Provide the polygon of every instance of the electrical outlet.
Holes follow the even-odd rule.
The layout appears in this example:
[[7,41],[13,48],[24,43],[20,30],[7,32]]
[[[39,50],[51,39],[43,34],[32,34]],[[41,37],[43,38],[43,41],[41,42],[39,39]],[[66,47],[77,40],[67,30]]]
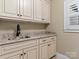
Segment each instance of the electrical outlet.
[[74,58],[77,57],[77,52],[72,52],[74,51],[70,52],[66,52],[66,53],[70,58]]

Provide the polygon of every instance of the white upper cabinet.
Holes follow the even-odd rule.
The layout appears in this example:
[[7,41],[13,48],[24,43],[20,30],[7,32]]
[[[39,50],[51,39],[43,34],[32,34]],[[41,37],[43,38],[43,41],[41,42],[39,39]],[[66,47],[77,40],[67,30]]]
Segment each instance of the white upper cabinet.
[[33,0],[20,0],[20,14],[21,18],[23,18],[29,20],[29,19],[33,19]]
[[45,21],[50,22],[50,0],[42,0],[42,20]]
[[41,0],[34,0],[34,20],[38,20],[38,21],[42,20],[42,8],[41,5],[42,7],[41,3],[42,5]]
[[2,0],[2,5],[3,9],[2,7],[3,11],[3,12],[2,16],[13,17],[18,17],[19,15],[19,0]]
[[2,13],[3,7],[2,5],[3,1],[4,0],[0,0],[0,13]]
[[43,21],[50,22],[50,0],[34,0],[34,20]]
[[44,22],[44,21],[49,22],[50,20],[50,0],[0,0],[0,17],[7,19],[8,18],[18,20],[19,19],[25,21],[23,20],[27,21],[25,20],[31,20],[32,22],[36,22],[34,21],[39,22],[39,21]]

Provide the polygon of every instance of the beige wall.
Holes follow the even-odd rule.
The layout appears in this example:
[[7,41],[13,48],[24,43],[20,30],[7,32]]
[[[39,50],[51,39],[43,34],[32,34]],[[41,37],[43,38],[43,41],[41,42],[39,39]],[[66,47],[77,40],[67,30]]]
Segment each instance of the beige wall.
[[48,30],[53,31],[57,33],[57,51],[67,55],[68,56],[72,58],[70,59],[79,59],[79,33],[65,33],[63,29],[64,29],[63,26],[64,28],[63,22],[64,24],[64,0],[52,0],[52,19],[51,24],[48,28]]
[[39,24],[33,23],[23,22],[19,22],[13,21],[15,22],[11,21],[13,22],[7,21],[1,21],[0,19],[0,30],[15,30],[16,28],[16,24],[20,24],[22,30],[39,30],[47,28],[46,27],[44,24]]

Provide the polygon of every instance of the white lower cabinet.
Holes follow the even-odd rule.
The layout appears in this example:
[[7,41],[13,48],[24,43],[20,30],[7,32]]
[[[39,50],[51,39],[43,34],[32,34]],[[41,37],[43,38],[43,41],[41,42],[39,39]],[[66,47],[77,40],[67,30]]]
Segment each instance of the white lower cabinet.
[[53,42],[49,42],[51,43],[48,43],[48,57],[50,58],[55,55],[56,51],[56,47],[54,43]]
[[55,46],[54,47],[53,42],[48,42],[50,43],[40,45],[40,59],[49,59],[55,55],[56,51]]
[[53,57],[56,53],[56,38],[54,37],[50,37],[52,38],[45,38],[40,40],[40,59],[49,59]]
[[[9,45],[7,46],[7,48],[3,49],[3,51],[1,50],[1,52],[0,53],[4,52],[4,51],[6,52],[6,51],[11,51],[3,54],[4,54],[0,55],[0,59],[50,59],[51,57],[55,55],[56,52],[56,39],[52,39],[52,38],[44,38],[37,41],[37,40],[34,40],[30,42],[29,40],[28,42],[27,41],[25,42],[24,43],[22,42],[22,43],[20,43],[20,45],[18,43],[17,46],[18,48],[16,48],[15,44],[14,45],[11,45],[11,46]],[[31,44],[31,42],[35,42]],[[28,44],[25,44],[27,42]],[[29,47],[27,47],[28,45]],[[3,46],[6,47],[6,46]],[[14,48],[15,47],[15,49]],[[21,47],[19,48],[19,47]],[[7,50],[5,51],[5,50]],[[29,42],[29,43],[28,42]],[[11,47],[12,46],[12,47]],[[23,46],[23,47],[22,46]],[[13,48],[13,49],[12,48]],[[15,50],[16,49],[16,50]],[[17,49],[18,49],[18,50]]]
[[18,51],[11,53],[1,56],[1,59],[38,59],[38,51],[37,47],[32,47],[32,48],[21,50],[23,51]]
[[3,59],[21,59],[21,57],[22,51],[19,51],[11,53],[1,56],[0,58]]
[[44,44],[40,46],[40,59],[48,59],[48,47],[46,43],[44,46]]
[[38,59],[38,48],[36,47],[34,47],[27,50],[26,48],[24,51],[24,59]]

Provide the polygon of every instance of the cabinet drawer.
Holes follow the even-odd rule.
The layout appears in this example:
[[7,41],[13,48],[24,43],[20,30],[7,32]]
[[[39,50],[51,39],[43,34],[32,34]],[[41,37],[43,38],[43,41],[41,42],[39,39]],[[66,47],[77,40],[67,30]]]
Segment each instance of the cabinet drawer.
[[47,42],[56,41],[56,38],[54,37],[48,37],[50,38],[46,38],[40,39],[40,44],[47,43]]
[[49,41],[57,42],[56,41],[56,36],[52,37],[50,37]]
[[47,43],[49,38],[42,38],[44,39],[40,39],[40,44]]
[[18,50],[21,50],[22,49],[31,47],[37,45],[37,40],[34,40],[30,41],[23,42],[12,44],[2,46],[1,50],[2,48],[2,54],[4,54]]

